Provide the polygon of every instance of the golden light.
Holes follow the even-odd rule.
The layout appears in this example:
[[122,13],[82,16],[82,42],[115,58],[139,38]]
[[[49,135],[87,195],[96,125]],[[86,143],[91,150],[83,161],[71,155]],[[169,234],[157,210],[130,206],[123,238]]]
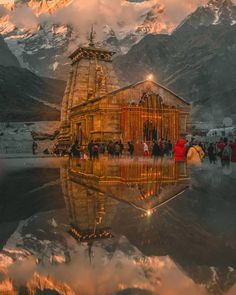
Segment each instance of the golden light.
[[147,80],[151,81],[152,79],[153,81],[153,74],[149,74],[147,77]]
[[151,216],[152,215],[152,211],[151,210],[147,210],[147,216]]

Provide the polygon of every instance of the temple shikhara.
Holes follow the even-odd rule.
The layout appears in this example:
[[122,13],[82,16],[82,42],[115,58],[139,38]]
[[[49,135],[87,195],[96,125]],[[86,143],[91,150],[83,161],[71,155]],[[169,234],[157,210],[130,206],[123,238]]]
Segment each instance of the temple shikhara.
[[112,58],[115,53],[111,51],[95,47],[94,42],[94,35],[92,30],[90,37],[90,42],[88,46],[79,48],[69,56],[71,63],[71,69],[63,99],[61,115],[61,131],[59,140],[62,145],[68,146],[75,142],[81,145],[86,145],[91,140],[105,143],[111,140],[121,140],[125,142],[132,140],[135,144],[144,141],[148,142],[160,138],[168,139],[174,141],[187,134],[188,130],[190,106],[185,100],[175,94],[171,91],[150,79],[145,80],[119,89],[119,83],[112,65]]

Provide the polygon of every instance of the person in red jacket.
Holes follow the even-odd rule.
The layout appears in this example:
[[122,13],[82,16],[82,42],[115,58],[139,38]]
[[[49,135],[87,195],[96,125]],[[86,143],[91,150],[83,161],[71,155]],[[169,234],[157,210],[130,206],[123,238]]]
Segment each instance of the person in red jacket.
[[231,156],[231,160],[232,162],[236,162],[236,140],[235,138],[235,142],[230,145],[231,147],[232,152]]
[[226,144],[226,138],[223,139],[222,137],[219,142],[217,144],[217,153],[220,158],[222,157],[222,153],[224,148]]
[[175,144],[174,149],[174,160],[180,162],[185,161],[186,159],[186,141],[183,139],[179,139],[177,143]]

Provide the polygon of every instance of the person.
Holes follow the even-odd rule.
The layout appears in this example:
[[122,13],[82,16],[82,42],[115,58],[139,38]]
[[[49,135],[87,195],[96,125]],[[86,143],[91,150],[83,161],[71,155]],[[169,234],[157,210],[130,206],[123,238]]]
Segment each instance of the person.
[[105,151],[105,146],[102,142],[102,144],[100,144],[99,149],[99,153],[104,155]]
[[160,156],[164,156],[164,140],[163,139],[159,139],[158,141],[158,145],[160,152]]
[[123,154],[124,146],[121,140],[119,141],[120,149],[120,155],[122,155]]
[[217,144],[217,155],[221,158],[223,150],[225,146],[226,139],[221,138],[219,142]]
[[149,155],[149,150],[148,146],[146,142],[145,143],[144,141],[143,146],[144,157],[148,157]]
[[80,147],[79,147],[77,142],[76,142],[72,145],[70,153],[72,157],[76,157],[80,158],[81,156],[81,154]]
[[98,159],[99,148],[97,144],[95,143],[94,142],[92,149],[92,158],[97,159]]
[[163,140],[162,145],[163,143],[163,155],[166,156],[167,156],[168,152],[168,145],[166,144],[168,144],[167,140]]
[[43,149],[43,154],[48,155],[50,154],[49,149],[47,147],[44,151]]
[[114,145],[112,141],[110,141],[107,146],[108,156],[113,156],[114,154]]
[[53,152],[55,156],[56,154],[56,156],[60,155],[60,152],[58,143],[56,143],[53,148]]
[[191,138],[190,141],[187,141],[186,146],[186,152],[188,152],[188,151],[193,145],[193,138]]
[[32,147],[32,154],[35,155],[36,153],[36,149],[38,148],[38,144],[34,141],[33,140]]
[[225,140],[225,145],[222,151],[221,157],[221,161],[222,167],[228,166],[227,167],[231,164],[230,163],[232,154],[232,150],[230,145],[227,140],[226,142]]
[[114,147],[114,155],[117,157],[119,157],[121,152],[121,148],[119,142],[115,142]]
[[172,154],[173,145],[172,144],[170,140],[169,139],[166,145],[166,154],[167,156],[171,156]]
[[231,145],[231,152],[232,152],[231,156],[231,160],[232,162],[236,162],[236,138],[234,143],[231,143],[230,147]]
[[159,147],[159,146],[155,140],[152,147],[152,156],[157,157],[161,156],[161,151]]
[[188,151],[187,156],[187,162],[190,164],[197,165],[201,165],[202,162],[205,155],[204,151],[203,150],[199,144],[199,143],[195,141],[194,140],[193,145]]
[[175,145],[174,148],[173,153],[174,151],[174,160],[177,162],[182,162],[186,160],[186,147],[185,145],[186,143],[184,139],[179,139]]
[[216,161],[216,151],[214,146],[213,143],[210,143],[210,144],[207,150],[208,154],[208,157],[211,164],[214,163],[215,165]]
[[88,144],[88,150],[90,159],[94,158],[93,157],[93,147],[94,143],[92,139]]
[[128,145],[128,151],[131,157],[133,157],[134,151],[134,145],[131,140],[130,142],[129,140]]

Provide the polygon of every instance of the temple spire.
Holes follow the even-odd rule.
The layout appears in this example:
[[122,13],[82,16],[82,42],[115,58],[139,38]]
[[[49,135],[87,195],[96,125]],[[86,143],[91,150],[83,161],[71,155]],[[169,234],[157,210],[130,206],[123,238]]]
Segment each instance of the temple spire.
[[93,25],[92,24],[91,30],[89,36],[89,45],[90,47],[94,47],[95,45],[95,43],[94,42],[96,33],[95,33]]

